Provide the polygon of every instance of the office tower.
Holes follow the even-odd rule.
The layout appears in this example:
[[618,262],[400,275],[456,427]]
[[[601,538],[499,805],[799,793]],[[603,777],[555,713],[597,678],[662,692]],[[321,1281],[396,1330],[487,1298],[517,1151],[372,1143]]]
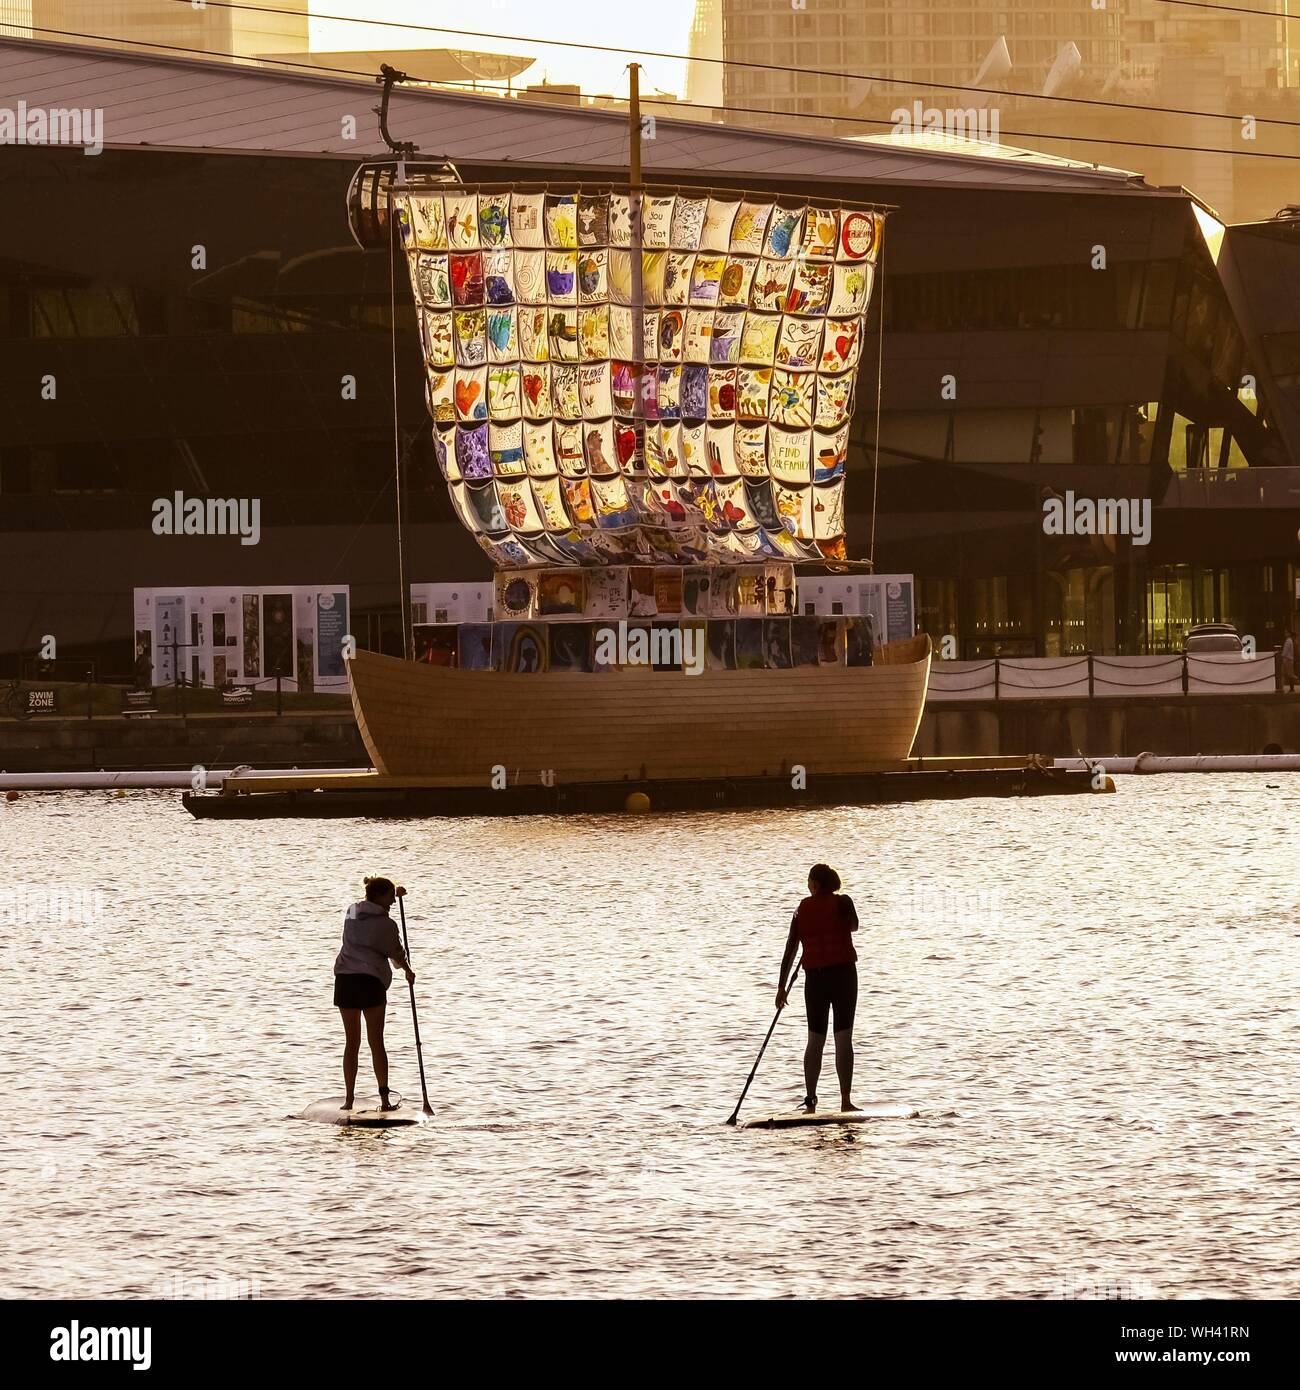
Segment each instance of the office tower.
[[[690,32],[689,52],[692,59],[719,59],[723,57],[723,0],[696,0],[696,7]],[[724,102],[724,68],[720,62],[693,61],[687,67],[686,100],[695,105],[720,108]]]
[[[820,74],[799,75],[741,68],[727,68],[727,103],[822,115],[844,115],[859,107],[866,96],[897,97],[899,105],[917,98],[929,102],[943,96],[946,89],[971,85],[994,44],[1004,38],[1010,51],[1017,88],[1040,90],[1067,44],[1076,45],[1083,71],[1106,75],[1120,68],[1122,16],[1117,7],[1097,11],[1078,0],[911,0],[904,6],[893,0],[817,0],[798,10],[787,0],[722,0],[724,52],[727,59],[823,70]],[[830,74],[877,74],[874,84]]]
[[293,12],[282,14],[208,6],[198,9],[169,0],[29,0],[34,37],[41,40],[119,47],[140,53],[154,46],[161,51],[175,50],[195,56],[199,53],[245,57],[291,48],[306,50],[308,46],[308,0],[276,0],[273,8]]

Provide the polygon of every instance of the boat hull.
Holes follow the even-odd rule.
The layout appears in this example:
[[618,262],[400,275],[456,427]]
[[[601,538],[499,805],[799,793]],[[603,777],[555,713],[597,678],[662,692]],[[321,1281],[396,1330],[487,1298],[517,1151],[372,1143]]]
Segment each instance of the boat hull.
[[553,778],[555,783],[780,776],[801,765],[809,775],[866,771],[907,758],[923,713],[931,657],[928,636],[889,644],[871,667],[823,666],[781,670],[708,670],[695,675],[637,667],[602,673],[558,672],[519,674],[440,667],[359,651],[347,665],[358,728],[376,771],[392,776],[417,776],[445,786],[487,785],[504,775],[512,784]]

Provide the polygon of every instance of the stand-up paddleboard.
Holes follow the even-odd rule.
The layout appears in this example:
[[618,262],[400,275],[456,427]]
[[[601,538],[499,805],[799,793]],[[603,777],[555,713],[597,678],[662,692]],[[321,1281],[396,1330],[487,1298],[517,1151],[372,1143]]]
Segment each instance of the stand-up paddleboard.
[[740,1128],[772,1129],[816,1125],[856,1124],[879,1119],[908,1119],[917,1117],[920,1113],[914,1106],[898,1103],[881,1102],[869,1104],[852,1111],[816,1111],[811,1113],[800,1111],[774,1114],[753,1119],[743,1123]]
[[297,1118],[350,1127],[386,1128],[422,1124],[427,1118],[421,1110],[402,1101],[395,1109],[385,1111],[380,1108],[377,1097],[347,1110],[342,1109],[343,1096],[316,1102],[308,1106]]

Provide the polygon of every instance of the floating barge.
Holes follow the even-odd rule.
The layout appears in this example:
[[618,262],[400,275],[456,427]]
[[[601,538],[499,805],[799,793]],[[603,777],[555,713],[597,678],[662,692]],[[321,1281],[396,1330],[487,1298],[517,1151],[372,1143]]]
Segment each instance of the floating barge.
[[1056,768],[1038,756],[988,758],[913,758],[847,774],[810,774],[805,787],[795,787],[791,775],[704,779],[631,780],[545,784],[532,780],[493,787],[435,785],[426,777],[355,773],[296,774],[287,776],[227,777],[220,792],[183,795],[184,807],[198,819],[350,818],[404,818],[594,814],[658,811],[691,811],[885,804],[925,800],[1083,794],[1096,792],[1090,769]]

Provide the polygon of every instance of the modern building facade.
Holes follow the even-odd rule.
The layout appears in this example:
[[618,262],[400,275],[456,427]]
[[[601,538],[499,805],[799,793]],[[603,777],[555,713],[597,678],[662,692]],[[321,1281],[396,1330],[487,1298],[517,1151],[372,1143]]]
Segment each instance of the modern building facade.
[[[825,0],[797,9],[784,0],[721,0],[725,59],[727,121],[781,120],[793,131],[808,130],[808,117],[834,120],[839,134],[868,134],[890,128],[894,112],[918,103],[933,110],[995,110],[1004,141],[1055,154],[1138,170],[1153,184],[1182,184],[1227,220],[1255,220],[1295,200],[1294,129],[1300,121],[1300,56],[1295,0],[1263,0],[1255,6],[1182,6],[1159,0],[1110,0],[1104,6],[1061,0]],[[1041,99],[1055,95],[1076,98],[1068,103]],[[746,110],[778,116],[745,117]]]
[[[0,145],[0,188],[12,215],[0,230],[0,663],[14,664],[52,634],[61,654],[94,654],[102,671],[129,670],[133,589],[231,583],[348,585],[362,643],[388,646],[398,639],[394,459],[405,465],[409,579],[421,582],[484,578],[487,561],[454,518],[432,453],[414,315],[384,247],[363,252],[350,238],[345,200],[354,169],[386,153],[372,123],[373,86],[305,74],[11,40],[0,42],[0,108],[64,106],[91,82],[104,111],[105,150]],[[817,139],[663,117],[643,149],[648,180],[676,184],[725,182],[793,200],[835,196],[891,204],[878,313],[869,326],[881,366],[879,419],[873,369],[863,366],[849,462],[849,552],[917,578],[921,624],[962,654],[1176,650],[1192,621],[1227,619],[1269,646],[1294,610],[1300,523],[1300,405],[1295,344],[1300,327],[1300,254],[1291,222],[1224,230],[1183,190],[1154,188],[1129,173],[954,142]],[[452,156],[465,179],[616,180],[626,177],[626,120],[620,113],[425,89],[396,91],[389,122],[428,157]],[[174,495],[260,499],[261,540],[153,534],[151,504]],[[1071,496],[1148,506],[1148,535],[1051,535],[1044,527],[1044,504]],[[201,80],[207,100],[196,115],[189,94]]]
[[[1070,0],[1000,0],[996,5],[975,0],[916,0],[904,6],[885,0],[826,0],[796,8],[786,0],[722,0],[724,57],[735,62],[786,66],[805,70],[806,76],[738,67],[726,69],[726,102],[823,116],[852,114],[867,94],[946,105],[964,104],[955,88],[972,85],[993,45],[1005,39],[1023,82],[1041,86],[1065,44],[1074,43],[1088,69],[1109,74],[1120,68],[1123,13],[1119,5],[1096,8]],[[873,84],[862,80],[863,73],[877,78]],[[858,74],[857,80],[828,74]]]
[[1244,90],[1264,91],[1300,87],[1300,40],[1289,27],[1297,18],[1294,0],[1258,0],[1250,6],[1185,7],[1166,4],[1159,0],[1129,0],[1123,15],[1124,58],[1125,74],[1135,81],[1158,84],[1166,73],[1171,53],[1178,49],[1212,51],[1221,53],[1226,80]]
[[142,50],[152,46],[165,50],[205,52],[246,58],[289,50],[306,50],[308,43],[308,0],[275,0],[274,5],[244,7],[178,4],[173,0],[28,0],[34,37],[58,41],[59,34],[79,35],[69,42]]
[[0,0],[0,35],[31,38],[31,9],[30,0]]
[[685,99],[694,106],[704,108],[718,108],[724,104],[725,96],[724,68],[720,60],[724,57],[723,32],[723,0],[697,0],[689,37],[689,53],[692,60],[687,69]]

